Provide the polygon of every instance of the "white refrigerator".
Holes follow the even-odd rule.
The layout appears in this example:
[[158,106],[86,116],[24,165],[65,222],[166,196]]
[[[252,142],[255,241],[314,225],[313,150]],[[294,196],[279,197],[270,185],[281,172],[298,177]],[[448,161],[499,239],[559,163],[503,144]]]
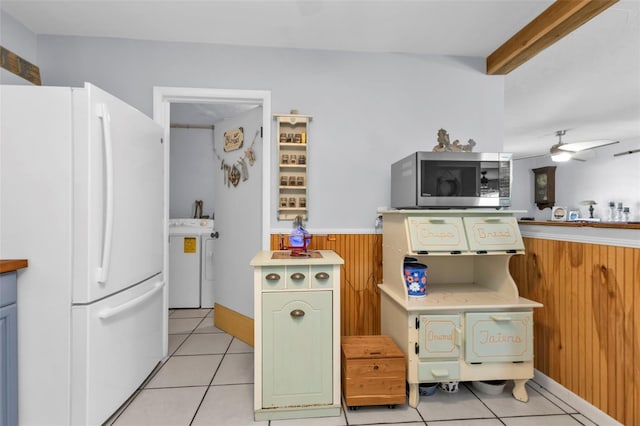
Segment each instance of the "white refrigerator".
[[80,88],[17,86],[0,86],[0,259],[27,258],[30,266],[18,274],[18,342],[19,424],[24,425],[97,425],[108,419],[136,390],[162,359],[166,351],[166,299],[163,272],[164,210],[162,128],[147,116],[91,84]]

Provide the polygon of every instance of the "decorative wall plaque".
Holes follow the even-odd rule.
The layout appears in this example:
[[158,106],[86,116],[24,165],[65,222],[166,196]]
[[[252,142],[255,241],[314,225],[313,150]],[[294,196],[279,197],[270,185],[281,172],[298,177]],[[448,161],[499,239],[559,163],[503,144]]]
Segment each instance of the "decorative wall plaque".
[[244,128],[240,127],[237,129],[230,130],[224,133],[224,151],[227,152],[236,150],[243,146],[243,129]]

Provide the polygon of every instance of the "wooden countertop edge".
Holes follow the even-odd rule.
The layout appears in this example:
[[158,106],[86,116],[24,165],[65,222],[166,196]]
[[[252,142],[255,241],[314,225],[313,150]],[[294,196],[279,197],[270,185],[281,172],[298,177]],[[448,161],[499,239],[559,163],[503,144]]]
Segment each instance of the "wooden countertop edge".
[[28,260],[24,259],[13,259],[9,260],[0,260],[0,273],[11,272],[19,269],[28,267]]
[[566,221],[537,221],[521,220],[517,222],[522,225],[534,225],[553,226],[576,227],[610,228],[623,229],[640,229],[640,223],[622,223],[600,222],[584,222],[578,221],[572,222]]

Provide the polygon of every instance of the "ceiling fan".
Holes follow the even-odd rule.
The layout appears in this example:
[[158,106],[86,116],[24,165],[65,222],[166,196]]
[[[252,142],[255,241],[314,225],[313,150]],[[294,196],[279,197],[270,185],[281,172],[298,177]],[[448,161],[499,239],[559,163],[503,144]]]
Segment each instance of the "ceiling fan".
[[614,144],[619,143],[619,141],[605,140],[581,141],[582,142],[563,143],[562,138],[566,133],[566,130],[559,130],[555,132],[558,137],[558,142],[551,147],[549,152],[553,162],[563,162],[572,159],[579,161],[585,161],[574,157],[574,154],[579,152]]

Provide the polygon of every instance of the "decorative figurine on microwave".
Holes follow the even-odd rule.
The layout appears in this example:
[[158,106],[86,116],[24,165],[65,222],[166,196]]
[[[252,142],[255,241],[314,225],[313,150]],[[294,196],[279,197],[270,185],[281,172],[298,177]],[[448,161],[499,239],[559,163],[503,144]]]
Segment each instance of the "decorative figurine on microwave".
[[456,139],[451,144],[448,132],[444,129],[441,128],[438,132],[437,145],[433,148],[432,152],[472,152],[473,148],[475,147],[476,143],[473,139],[469,139],[468,143],[465,145],[461,145],[460,141]]

